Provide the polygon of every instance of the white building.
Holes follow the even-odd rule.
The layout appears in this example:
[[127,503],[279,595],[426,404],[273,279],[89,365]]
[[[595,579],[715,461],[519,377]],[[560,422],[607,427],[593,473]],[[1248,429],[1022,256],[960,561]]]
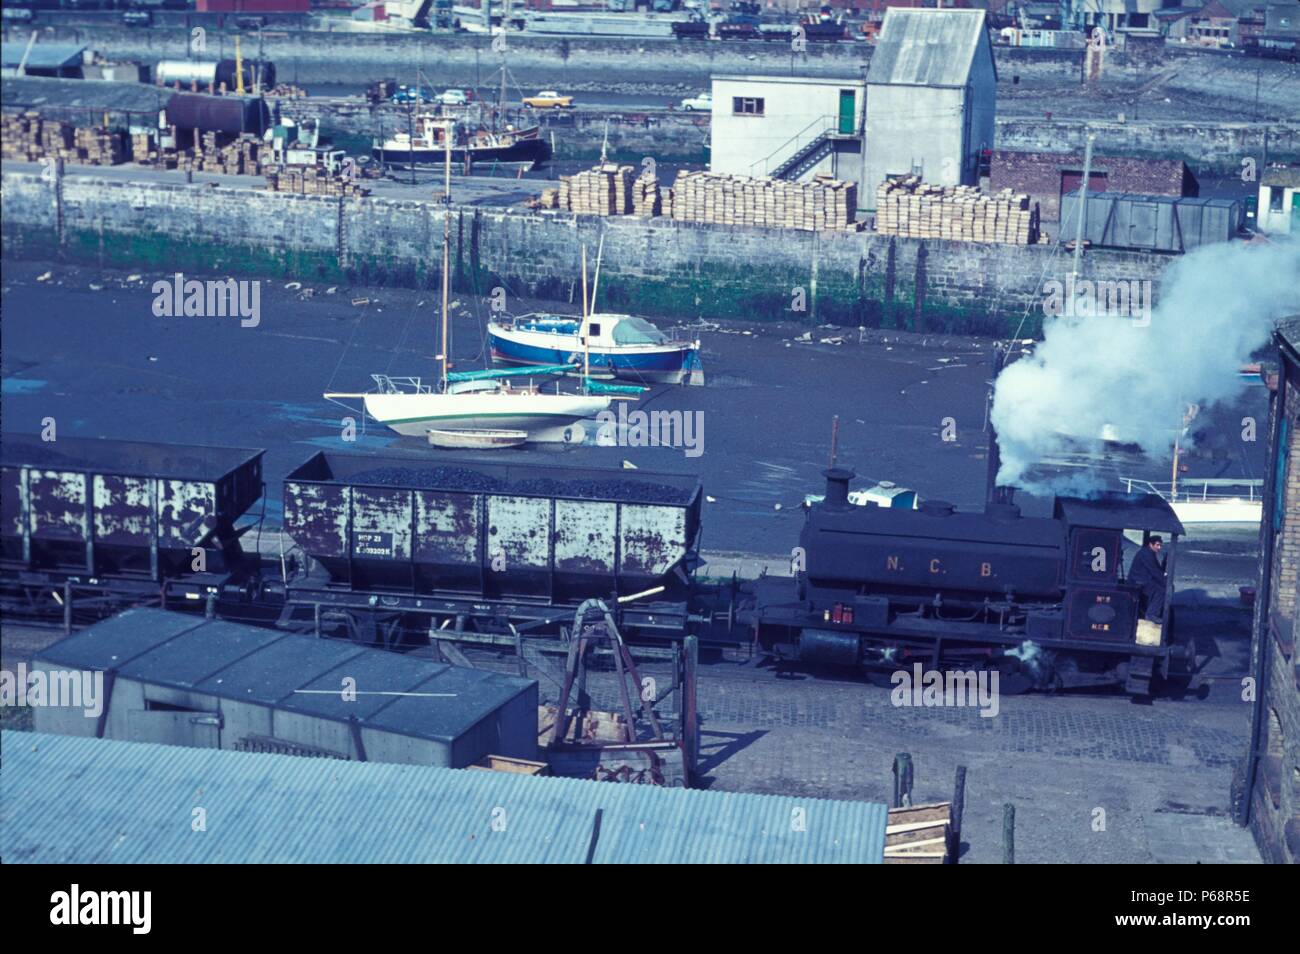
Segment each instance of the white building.
[[862,79],[838,79],[789,76],[748,76],[720,75],[712,77],[711,171],[744,176],[770,176],[798,180],[822,173],[857,182],[861,174],[861,138],[865,85]]
[[1263,232],[1300,234],[1300,167],[1273,167],[1265,170],[1260,180],[1257,214],[1257,228]]
[[888,8],[867,77],[864,174],[860,183],[859,204],[874,210],[876,188],[889,177],[918,174],[928,183],[944,185],[976,184],[980,151],[993,148],[996,105],[996,71],[983,10]]

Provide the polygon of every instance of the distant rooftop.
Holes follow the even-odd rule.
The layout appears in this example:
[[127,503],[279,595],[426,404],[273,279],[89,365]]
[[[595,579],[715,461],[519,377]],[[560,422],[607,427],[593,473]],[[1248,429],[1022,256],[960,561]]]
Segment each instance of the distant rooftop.
[[[6,862],[61,863],[584,863],[654,863],[882,863],[888,810],[884,804],[709,791],[531,776],[501,772],[309,758],[7,731],[0,734],[4,757],[0,780],[0,851]],[[210,828],[197,836],[188,823],[192,806],[204,806]]]
[[[74,67],[82,65],[85,46],[70,44],[44,43],[36,42],[27,55],[25,66],[29,69],[58,69]],[[0,43],[0,64],[6,69],[14,69],[22,62],[24,54],[27,50],[27,42]]]
[[985,35],[985,11],[960,9],[914,9],[888,8],[881,34],[870,62],[867,80],[871,85],[906,85],[956,88],[964,87],[968,81],[981,40]]
[[1264,186],[1279,186],[1287,188],[1300,188],[1300,165],[1295,166],[1275,167],[1267,167],[1261,175],[1260,184]]

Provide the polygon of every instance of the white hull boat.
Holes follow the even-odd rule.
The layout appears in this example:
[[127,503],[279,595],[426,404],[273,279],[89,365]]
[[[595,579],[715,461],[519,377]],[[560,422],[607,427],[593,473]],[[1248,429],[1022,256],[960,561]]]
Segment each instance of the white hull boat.
[[431,428],[427,431],[429,443],[433,446],[445,449],[467,450],[472,449],[492,449],[518,447],[527,441],[527,432],[518,430],[435,428]]
[[403,436],[424,437],[430,428],[449,429],[510,430],[525,431],[530,442],[563,442],[572,424],[593,417],[609,407],[609,399],[583,395],[534,393],[493,389],[458,393],[376,393],[363,395],[366,412],[377,421]]

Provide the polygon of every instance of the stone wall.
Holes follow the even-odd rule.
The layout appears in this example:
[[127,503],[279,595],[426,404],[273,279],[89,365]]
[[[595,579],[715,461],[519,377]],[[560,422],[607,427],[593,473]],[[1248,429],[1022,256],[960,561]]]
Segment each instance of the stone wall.
[[[603,234],[602,306],[682,320],[789,320],[917,330],[1030,335],[1039,328],[1044,281],[1062,278],[1070,260],[1049,246],[1015,246],[906,239],[852,231],[815,233],[708,225],[662,219],[600,218],[557,211],[465,207],[452,209],[454,281],[458,290],[482,294],[500,285],[512,294],[572,302],[584,244],[591,260]],[[432,287],[440,281],[441,208],[435,202],[289,195],[211,183],[188,185],[170,174],[94,176],[89,170],[47,183],[32,166],[6,164],[3,179],[3,233],[5,254],[45,257],[65,256],[112,266],[255,274],[378,285]],[[1157,281],[1168,257],[1094,249],[1085,258],[1086,279]],[[804,311],[790,310],[798,297],[808,302]]]

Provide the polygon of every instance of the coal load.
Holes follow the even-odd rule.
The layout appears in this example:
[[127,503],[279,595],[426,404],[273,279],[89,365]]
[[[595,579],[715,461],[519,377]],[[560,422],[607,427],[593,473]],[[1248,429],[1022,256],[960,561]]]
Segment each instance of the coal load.
[[382,467],[355,473],[348,478],[349,483],[357,485],[371,485],[433,490],[579,498],[601,500],[630,500],[648,503],[683,505],[690,501],[690,493],[682,489],[664,484],[616,478],[608,479],[576,479],[560,480],[543,476],[509,481],[470,469],[457,467],[412,468],[402,467]]

